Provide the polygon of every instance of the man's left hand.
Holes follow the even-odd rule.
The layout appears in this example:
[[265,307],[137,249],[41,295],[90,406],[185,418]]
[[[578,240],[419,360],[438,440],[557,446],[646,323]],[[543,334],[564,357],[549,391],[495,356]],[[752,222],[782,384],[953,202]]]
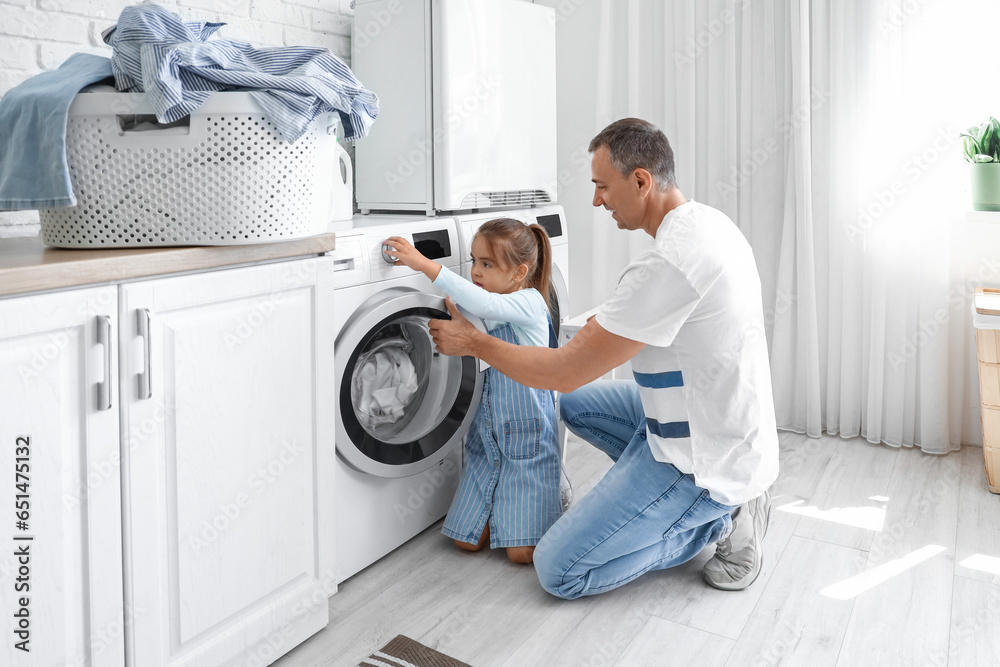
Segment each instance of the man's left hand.
[[449,296],[446,300],[446,305],[451,316],[451,320],[431,319],[428,324],[431,336],[438,352],[450,356],[474,356],[474,344],[477,336],[482,334],[459,311],[452,299]]

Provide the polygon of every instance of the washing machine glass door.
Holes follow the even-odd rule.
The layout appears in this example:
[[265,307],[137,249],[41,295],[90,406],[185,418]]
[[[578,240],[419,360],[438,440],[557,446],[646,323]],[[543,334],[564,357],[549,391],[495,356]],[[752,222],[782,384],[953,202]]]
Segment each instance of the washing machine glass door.
[[449,318],[442,298],[407,288],[390,288],[367,300],[344,325],[336,342],[338,414],[337,450],[342,459],[359,471],[382,477],[402,477],[418,473],[435,465],[462,442],[478,406],[483,386],[478,361],[469,357],[449,357],[436,352],[426,324],[430,318]]

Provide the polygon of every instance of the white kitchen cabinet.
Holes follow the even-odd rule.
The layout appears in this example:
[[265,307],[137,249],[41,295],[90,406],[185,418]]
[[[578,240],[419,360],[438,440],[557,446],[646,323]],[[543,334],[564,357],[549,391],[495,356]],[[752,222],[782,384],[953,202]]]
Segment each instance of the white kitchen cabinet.
[[[333,502],[334,444],[332,259],[316,256],[143,280],[120,279],[116,284],[0,298],[0,619],[0,665],[55,665],[101,667],[184,665],[267,665],[328,623],[328,598],[334,591]],[[29,653],[15,649],[15,613],[23,606],[28,610]],[[26,465],[28,509],[17,508],[17,465]],[[15,551],[28,545],[28,591],[18,591],[21,564]],[[18,438],[27,439],[29,461],[19,461]],[[16,511],[26,511],[27,530],[18,530]]]
[[267,664],[327,624],[329,595],[335,591],[332,509],[334,457],[333,341],[325,337],[332,331],[332,261],[323,257],[122,284],[118,312],[121,323],[122,454],[126,600],[131,622],[127,652],[130,664],[143,666]]
[[[106,286],[0,300],[0,617],[0,665],[83,665],[107,667],[125,665],[122,583],[121,506],[119,463],[119,409],[117,391],[117,288]],[[15,648],[26,638],[29,653]],[[26,621],[28,634],[15,634]],[[21,530],[16,522],[23,519],[26,525]]]

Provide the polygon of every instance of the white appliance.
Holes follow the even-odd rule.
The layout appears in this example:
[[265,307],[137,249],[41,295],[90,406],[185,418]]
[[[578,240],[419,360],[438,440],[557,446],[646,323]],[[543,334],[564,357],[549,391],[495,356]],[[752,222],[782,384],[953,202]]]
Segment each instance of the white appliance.
[[556,148],[555,9],[517,0],[357,0],[352,41],[352,68],[360,80],[380,97],[380,114],[369,135],[355,144],[356,196],[360,211],[395,210],[438,212],[550,203],[556,201]]
[[462,274],[465,278],[471,278],[471,244],[476,232],[483,223],[496,218],[505,217],[516,219],[528,224],[540,224],[548,233],[552,250],[552,269],[549,299],[553,325],[558,339],[561,324],[567,319],[569,302],[568,288],[569,260],[568,231],[563,208],[557,204],[530,208],[480,212],[455,215],[461,244]]
[[[392,234],[405,237],[428,257],[458,271],[460,245],[454,219],[397,216],[355,218],[354,228],[338,233],[335,257],[335,389],[337,402],[336,443],[337,580],[341,582],[398,547],[445,515],[455,492],[461,472],[461,446],[481,397],[482,375],[479,362],[469,357],[450,357],[436,353],[426,327],[427,319],[448,316],[441,296],[425,276],[404,266],[392,266],[382,255],[382,242]],[[407,357],[400,374],[413,373],[412,394],[399,407],[398,414],[387,416],[371,407],[374,395],[365,389],[376,367],[399,353]]]

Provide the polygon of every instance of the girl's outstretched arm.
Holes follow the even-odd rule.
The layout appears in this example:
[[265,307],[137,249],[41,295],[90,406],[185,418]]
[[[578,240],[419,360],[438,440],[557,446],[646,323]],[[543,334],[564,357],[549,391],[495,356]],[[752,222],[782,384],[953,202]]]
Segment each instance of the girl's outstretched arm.
[[540,303],[524,292],[517,292],[510,294],[495,294],[476,286],[437,263],[426,258],[403,237],[394,236],[386,239],[385,243],[395,249],[385,251],[397,259],[396,265],[405,265],[424,274],[439,288],[451,297],[464,308],[478,317],[500,321],[507,321],[520,326],[528,326],[539,321],[544,321],[546,314],[544,302]]
[[475,285],[445,267],[441,267],[438,277],[432,282],[441,290],[469,312],[478,317],[498,321],[507,321],[523,327],[529,327],[536,323],[546,321],[547,311],[544,301],[535,290],[528,291],[522,290],[507,294],[493,293]]

